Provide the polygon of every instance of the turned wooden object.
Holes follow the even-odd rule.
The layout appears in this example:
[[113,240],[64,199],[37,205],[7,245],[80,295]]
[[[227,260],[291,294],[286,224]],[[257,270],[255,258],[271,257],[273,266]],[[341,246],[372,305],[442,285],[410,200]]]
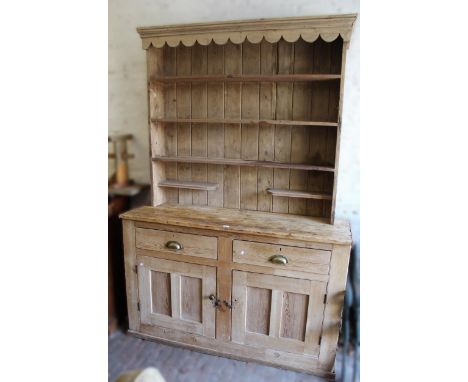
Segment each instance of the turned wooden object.
[[115,167],[116,181],[114,186],[119,187],[123,187],[128,185],[129,183],[128,158],[134,158],[134,154],[128,154],[127,149],[127,141],[133,139],[133,134],[125,134],[123,135],[114,135],[109,137],[109,142],[112,142],[114,147],[114,153],[109,154],[109,158],[115,159]]

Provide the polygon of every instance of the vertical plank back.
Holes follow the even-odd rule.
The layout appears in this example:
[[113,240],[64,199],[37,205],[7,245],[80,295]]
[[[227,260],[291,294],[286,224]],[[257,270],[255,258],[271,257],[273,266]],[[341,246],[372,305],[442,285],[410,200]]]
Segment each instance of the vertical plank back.
[[[309,148],[309,160],[324,165],[333,165],[335,160],[329,156],[330,149],[335,143],[334,137],[336,133],[330,133],[331,128],[319,126],[314,129],[313,136],[311,136]],[[311,119],[321,121],[329,121],[330,94],[330,83],[320,82],[312,83],[311,108]],[[313,72],[318,74],[325,73],[329,73],[331,69],[331,44],[326,42],[319,38],[314,44]],[[330,175],[313,171],[308,173],[308,189],[312,192],[327,192],[331,193],[330,184]],[[309,199],[307,202],[307,214],[313,216],[330,216],[331,206],[330,201]]]
[[[289,162],[291,158],[291,126],[285,125],[276,125],[275,129],[274,156],[276,161],[285,162]],[[274,119],[287,120],[292,119],[292,105],[293,83],[277,83],[276,114]],[[278,53],[278,66],[277,74],[289,74],[293,73],[294,61],[294,44],[288,43],[282,39],[277,43]],[[274,187],[281,189],[289,189],[289,183],[290,169],[280,169],[274,168]],[[273,196],[273,212],[289,213],[289,202],[287,197]]]
[[[291,129],[291,163],[308,163],[308,158],[309,141],[315,127],[301,126],[293,126]],[[293,98],[293,105],[292,116],[293,120],[310,120],[311,116],[311,85],[307,83],[298,83],[294,85]],[[313,69],[313,45],[307,43],[300,38],[295,44],[294,55],[294,74],[308,73],[312,73]],[[293,190],[306,191],[308,187],[307,182],[308,171],[295,170],[291,170],[290,179],[290,188]],[[303,215],[307,213],[306,199],[289,199],[289,213]]]
[[[224,172],[224,195],[223,206],[229,208],[240,208],[240,170],[239,166],[226,166]],[[225,83],[225,103],[224,107],[225,113],[225,118],[241,119],[241,83]],[[241,158],[241,128],[240,124],[225,124],[225,135],[224,148],[225,157],[230,158]],[[224,47],[224,58],[225,74],[242,74],[242,45],[229,42]]]
[[[192,118],[207,118],[207,83],[193,83],[191,87],[191,100]],[[197,123],[192,125],[191,144],[191,155],[199,157],[207,157],[207,124],[203,123]],[[192,75],[207,74],[207,47],[196,43],[192,48]],[[191,180],[202,182],[207,182],[207,164],[192,164],[192,176]],[[199,190],[192,190],[193,205],[207,205],[207,191]]]
[[[224,83],[209,82],[207,86],[208,98],[208,105],[207,116],[211,119],[224,119]],[[207,168],[207,172],[208,182],[218,183],[218,188],[213,191],[208,191],[208,205],[216,207],[223,207],[224,186],[224,170],[222,165],[217,165],[209,164]],[[207,128],[207,156],[213,158],[224,158],[224,125],[220,123],[210,123]],[[208,46],[208,58],[207,73],[213,75],[219,75],[224,73],[224,46],[217,45],[213,43]]]
[[[158,124],[157,126],[164,129],[164,150],[166,155],[175,156],[177,155],[177,125],[174,123],[167,123],[163,124]],[[164,88],[164,118],[176,118],[176,84],[167,84]],[[164,51],[164,63],[163,72],[165,76],[176,76],[176,48],[172,48],[166,45],[163,49]],[[177,163],[167,163],[165,166],[165,171],[166,179],[177,179]],[[179,194],[178,189],[166,189],[167,201],[177,203]]]
[[[257,167],[241,167],[240,192],[240,208],[248,210],[257,210]],[[259,83],[244,83],[242,86],[241,109],[241,115],[242,119],[259,119]],[[241,130],[241,158],[248,160],[258,160],[258,124],[243,124]],[[242,58],[242,74],[249,75],[260,73],[260,45],[251,43],[247,41],[243,43]]]
[[[338,166],[338,156],[340,127],[259,123],[222,123],[222,119],[239,120],[280,120],[330,122],[337,123],[340,119],[343,81],[281,82],[225,82],[209,81],[176,82],[150,86],[149,101],[152,155],[211,158],[223,158],[334,166]],[[336,194],[336,178],[333,172],[311,171],[283,168],[194,163],[181,162],[152,162],[153,205],[169,202],[314,216],[333,219]],[[282,39],[277,43],[270,43],[263,39],[260,43],[252,43],[246,40],[241,44],[227,43],[221,46],[213,42],[206,46],[195,43],[191,48],[181,44],[174,48],[168,46],[158,49],[152,47],[148,49],[148,74],[150,78],[161,76],[247,75],[304,74],[344,74],[345,46],[341,37],[328,44],[319,37],[313,44],[300,39],[292,44]],[[156,187],[157,183],[165,179],[217,184],[217,188],[209,190]],[[271,188],[317,194],[329,194],[331,198],[314,198],[274,196],[267,191]],[[199,122],[173,122],[174,119],[195,119]],[[153,119],[165,119],[170,121],[158,122]],[[220,121],[206,123],[206,119]]]
[[[177,118],[191,118],[191,83],[177,83],[176,87],[177,109]],[[191,124],[187,123],[179,123],[177,127],[177,156],[191,156]],[[177,75],[191,75],[191,52],[192,48],[180,44],[176,49],[177,54],[176,61]],[[191,164],[180,162],[178,164],[178,180],[191,180]],[[193,204],[192,190],[183,189],[179,189],[179,204]]]
[[[257,210],[271,212],[272,210],[272,196],[267,191],[267,189],[273,187],[273,168],[258,168],[257,179],[258,183],[257,188]],[[260,85],[260,91],[259,114],[260,119],[274,119],[276,114],[276,83],[261,82]],[[274,156],[275,129],[274,125],[264,124],[259,125],[258,150],[258,159],[262,161],[274,161]],[[263,40],[260,47],[260,66],[261,74],[275,74],[277,66],[277,44],[273,44]]]

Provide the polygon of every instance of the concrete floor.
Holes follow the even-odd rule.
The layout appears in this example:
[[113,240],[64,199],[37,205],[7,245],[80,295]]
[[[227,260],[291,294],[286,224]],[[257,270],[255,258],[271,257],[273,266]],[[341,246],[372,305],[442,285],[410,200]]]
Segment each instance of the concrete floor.
[[[244,362],[205,354],[177,347],[140,339],[117,331],[109,340],[108,345],[108,382],[114,382],[117,376],[124,371],[152,366],[157,368],[165,378],[167,382],[214,382],[221,381],[226,382],[230,381],[255,382],[321,382],[325,379],[298,372],[289,371],[262,365],[252,362]],[[342,353],[338,354],[335,367],[337,371],[337,380],[340,381]],[[347,382],[352,380],[352,367],[351,360],[347,362]]]

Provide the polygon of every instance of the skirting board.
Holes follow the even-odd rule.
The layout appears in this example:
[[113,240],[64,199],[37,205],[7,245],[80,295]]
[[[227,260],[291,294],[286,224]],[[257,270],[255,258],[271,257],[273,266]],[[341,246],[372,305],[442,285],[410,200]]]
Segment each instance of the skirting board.
[[[331,380],[335,380],[335,373],[327,372],[312,366],[319,361],[315,358],[311,358],[300,355],[278,351],[267,350],[250,347],[250,351],[243,345],[211,339],[193,334],[155,326],[141,325],[141,331],[128,330],[128,333],[142,339],[154,341],[181,347],[215,356],[222,356],[233,359],[249,362],[253,361],[269,366],[311,374]],[[151,334],[145,333],[143,331],[151,332]],[[178,342],[181,340],[185,342]]]

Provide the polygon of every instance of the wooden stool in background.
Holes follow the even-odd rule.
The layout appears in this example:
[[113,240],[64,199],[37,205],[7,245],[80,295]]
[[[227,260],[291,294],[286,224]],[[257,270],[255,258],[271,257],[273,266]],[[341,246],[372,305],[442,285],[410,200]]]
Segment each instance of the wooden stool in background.
[[128,163],[128,159],[134,158],[134,154],[128,154],[127,149],[127,140],[133,139],[133,134],[124,134],[122,135],[117,135],[109,136],[108,141],[113,143],[114,147],[114,153],[109,153],[109,158],[115,159],[115,173],[116,175],[114,187],[124,187],[129,184]]

